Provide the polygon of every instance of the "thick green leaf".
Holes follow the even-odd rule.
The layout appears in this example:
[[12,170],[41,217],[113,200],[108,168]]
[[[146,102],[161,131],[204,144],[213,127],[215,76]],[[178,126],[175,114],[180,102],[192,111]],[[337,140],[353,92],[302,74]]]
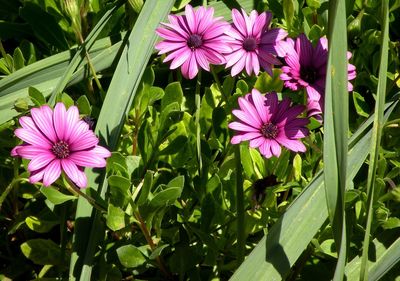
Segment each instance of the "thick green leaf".
[[33,239],[25,242],[20,246],[21,250],[25,257],[26,257],[36,264],[43,265],[65,265],[65,258],[62,253],[60,247],[51,240],[39,239]]
[[141,265],[146,262],[146,259],[138,248],[132,245],[126,245],[121,247],[116,250],[118,257],[119,260],[124,267],[128,268],[132,268],[137,267]]
[[77,199],[77,197],[71,195],[67,195],[57,190],[52,187],[41,187],[40,190],[41,193],[51,202],[55,205],[61,204],[67,201]]

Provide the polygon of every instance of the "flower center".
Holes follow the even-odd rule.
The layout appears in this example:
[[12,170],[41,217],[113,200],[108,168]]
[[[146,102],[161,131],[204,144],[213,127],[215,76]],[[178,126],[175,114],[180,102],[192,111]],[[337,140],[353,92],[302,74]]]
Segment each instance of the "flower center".
[[266,138],[268,139],[272,139],[276,138],[276,137],[278,133],[278,127],[275,125],[269,122],[262,125],[261,130],[260,130],[262,135]]
[[188,48],[195,49],[201,46],[203,42],[201,36],[196,34],[192,34],[187,41]]
[[70,153],[69,146],[66,142],[62,141],[58,141],[60,142],[55,143],[52,148],[52,151],[57,158],[60,159],[64,159],[68,157]]
[[300,72],[301,79],[311,84],[315,82],[317,79],[318,74],[316,70],[312,68],[306,67],[301,67]]
[[247,51],[253,51],[255,50],[257,46],[257,42],[256,42],[255,38],[249,37],[245,39],[244,38],[243,44],[243,48]]

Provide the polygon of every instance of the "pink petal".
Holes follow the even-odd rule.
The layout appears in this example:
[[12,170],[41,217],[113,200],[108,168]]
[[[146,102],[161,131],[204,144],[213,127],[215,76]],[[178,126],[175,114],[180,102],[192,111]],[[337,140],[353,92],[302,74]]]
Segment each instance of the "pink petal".
[[242,57],[246,55],[246,51],[245,51],[242,49],[239,50],[230,54],[226,56],[226,62],[227,60],[226,68],[228,68],[237,63]]
[[111,152],[107,149],[104,147],[97,145],[90,151],[96,154],[98,156],[103,158],[107,158],[111,156]]
[[268,120],[267,112],[268,110],[266,106],[265,105],[266,100],[264,96],[256,89],[253,89],[252,92],[252,96],[253,102],[257,111],[259,116],[260,116],[262,123],[266,123],[270,120]]
[[246,26],[246,24],[244,18],[237,9],[233,9],[232,12],[232,18],[235,28],[240,32],[243,37],[247,37]]
[[194,51],[195,58],[197,62],[200,66],[202,68],[207,71],[210,71],[209,64],[209,63],[206,56],[203,51],[204,50],[198,49]]
[[43,135],[44,135],[48,138],[53,142],[57,142],[57,136],[54,129],[53,122],[53,112],[52,110],[49,106],[45,105],[38,108],[32,108],[31,111],[32,118],[38,128],[39,128]]
[[52,145],[49,140],[42,135],[43,134],[27,129],[19,128],[15,130],[15,135],[27,143],[38,146],[43,148],[47,148],[48,149],[52,147]]
[[178,31],[172,30],[165,28],[157,28],[156,33],[161,37],[162,37],[167,40],[177,42],[186,42],[189,35],[184,31],[176,25],[173,26],[174,30],[176,28],[179,29],[179,33]]
[[35,124],[31,117],[24,116],[19,119],[19,121],[20,125],[24,128],[26,129],[30,129],[37,132],[41,132],[39,130]]
[[75,152],[71,153],[68,159],[72,161],[77,165],[83,167],[105,167],[107,162],[103,159],[105,158],[100,157],[91,151],[78,151],[80,152]]
[[259,132],[259,129],[255,128],[251,126],[246,125],[239,122],[231,122],[233,123],[229,123],[228,126],[229,128],[237,131],[248,132]]
[[266,139],[265,138],[263,144],[259,147],[261,154],[265,156],[266,158],[270,158],[272,157],[271,148],[270,140]]
[[49,186],[53,183],[60,177],[61,173],[61,168],[60,161],[59,159],[55,159],[44,169],[43,184],[45,186]]
[[16,147],[17,151],[16,151],[20,157],[28,159],[32,159],[39,155],[40,154],[47,153],[52,154],[49,149],[44,149],[44,148],[32,145],[24,145],[22,146]]
[[98,143],[98,139],[94,134],[92,131],[87,131],[78,136],[75,140],[70,142],[69,147],[71,151],[76,151],[85,150],[89,148],[91,148],[97,145]]
[[302,142],[298,140],[291,140],[283,136],[279,135],[275,140],[288,149],[295,152],[305,152],[306,150],[306,148]]
[[252,60],[251,58],[252,62],[252,65],[255,75],[258,75],[260,70],[260,66],[257,54],[255,52],[251,52],[253,53],[250,53]]
[[57,103],[54,109],[53,117],[54,127],[59,140],[63,140],[64,138],[65,133],[66,129],[66,121],[67,115],[65,106],[63,103],[59,102],[60,103]]
[[191,32],[192,33],[197,34],[197,23],[195,13],[191,5],[186,5],[185,10],[185,14],[189,29]]
[[311,43],[304,34],[300,34],[296,42],[296,49],[300,59],[300,64],[304,66],[309,66],[311,61],[313,57],[313,47]]
[[281,153],[281,147],[275,140],[271,140],[270,142],[272,154],[277,157],[279,157]]
[[43,179],[44,173],[44,169],[36,171],[30,173],[29,181],[33,184],[39,182]]
[[[83,135],[87,136],[91,135],[89,136],[93,135],[93,132],[89,130],[89,126],[86,122],[82,121],[77,121],[74,126],[70,131],[69,138],[65,141],[68,141],[68,144],[72,145],[71,144],[82,138]],[[91,133],[87,134],[88,130],[89,132]]]
[[38,170],[45,167],[46,166],[52,161],[56,158],[55,155],[48,151],[49,152],[42,153],[33,158],[32,159],[28,165],[28,171],[32,172],[33,171]]
[[264,29],[265,29],[266,25],[266,13],[264,12],[257,16],[254,23],[252,27],[252,31],[251,34],[255,37],[259,36]]
[[185,47],[172,53],[168,56],[165,58],[164,62],[168,61],[173,58],[173,60],[170,66],[171,69],[175,69],[182,65],[182,64],[188,60],[191,54],[191,50],[187,47]]
[[74,162],[68,159],[62,159],[61,162],[62,168],[66,174],[77,186],[81,188],[85,188],[87,185],[87,179],[86,174],[77,167]]
[[75,106],[71,106],[67,111],[66,121],[64,125],[64,140],[68,140],[75,127],[76,127],[79,120],[79,112],[77,107]]
[[261,118],[258,113],[253,104],[243,98],[239,98],[238,101],[240,108],[248,115],[248,119],[252,122],[253,126],[257,127],[257,128],[261,127],[262,123],[263,123]]
[[241,57],[236,64],[232,67],[231,72],[231,76],[233,77],[240,73],[244,68],[245,66],[246,60],[246,56],[248,55],[245,55]]
[[185,42],[177,42],[167,41],[164,41],[157,43],[155,47],[157,48],[156,49],[160,50],[158,54],[164,54],[173,51],[183,48],[187,46],[187,43]]
[[264,143],[265,139],[262,135],[261,137],[254,139],[250,141],[250,147],[253,148],[259,147]]

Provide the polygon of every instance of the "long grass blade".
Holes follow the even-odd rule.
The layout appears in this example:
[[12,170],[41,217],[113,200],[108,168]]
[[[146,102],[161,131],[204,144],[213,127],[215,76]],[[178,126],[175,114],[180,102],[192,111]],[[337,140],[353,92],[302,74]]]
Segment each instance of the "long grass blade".
[[[287,210],[282,216],[273,226],[268,233],[258,244],[230,279],[231,281],[252,280],[281,280],[285,278],[296,261],[329,216],[325,200],[324,178],[321,171],[314,179],[292,203]],[[369,127],[373,121],[373,115],[365,123],[349,140],[349,147],[352,148],[349,152],[349,156],[347,169],[348,181],[352,180],[366,159],[368,152],[365,148],[370,141],[372,133]],[[390,103],[385,114],[385,120],[387,120],[397,103]]]
[[66,86],[78,65],[83,63],[82,60],[84,60],[86,55],[89,56],[88,52],[89,52],[94,43],[98,36],[114,13],[125,1],[119,1],[114,4],[114,6],[107,11],[102,17],[96,25],[91,31],[84,42],[77,48],[75,54],[71,60],[67,68],[61,78],[60,78],[49,99],[49,104],[54,104],[55,100],[57,94],[61,92]]
[[367,218],[366,229],[364,238],[361,264],[360,271],[360,280],[368,280],[368,254],[370,239],[370,235],[373,213],[374,192],[375,186],[376,172],[379,153],[382,130],[384,124],[383,119],[383,114],[385,102],[386,90],[388,59],[389,24],[389,5],[388,0],[382,0],[382,26],[381,41],[380,60],[379,77],[377,91],[377,95],[375,107],[375,115],[373,127],[373,133],[371,143],[367,184]]
[[[117,66],[101,111],[96,128],[96,132],[100,137],[103,143],[112,150],[116,147],[120,132],[125,120],[125,115],[129,110],[144,71],[153,50],[153,45],[156,39],[155,29],[166,16],[173,4],[173,0],[158,1],[156,0],[148,0],[144,5],[132,31],[127,40]],[[78,202],[74,240],[74,251],[71,257],[70,270],[70,280],[90,280],[94,256],[98,243],[105,233],[101,221],[101,215],[92,208],[84,199],[80,198]],[[89,186],[96,190],[103,198],[107,189],[107,180],[102,180],[102,176],[92,170],[88,170],[88,178]]]
[[346,174],[348,145],[347,141],[348,125],[348,95],[347,86],[348,82],[347,73],[347,52],[346,7],[344,0],[329,1],[329,26],[328,31],[329,49],[325,96],[324,135],[324,171],[326,198],[329,216],[332,226],[333,234],[338,254],[338,260],[333,280],[343,280],[347,252],[346,237],[346,229],[344,203],[344,197],[346,186]]

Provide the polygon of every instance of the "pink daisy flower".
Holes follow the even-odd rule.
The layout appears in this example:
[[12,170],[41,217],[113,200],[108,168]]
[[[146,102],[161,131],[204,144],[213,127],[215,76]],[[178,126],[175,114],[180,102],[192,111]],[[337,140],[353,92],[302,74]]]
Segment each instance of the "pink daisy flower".
[[185,6],[185,15],[181,16],[173,15],[168,15],[169,23],[162,23],[163,27],[158,28],[156,31],[158,35],[165,39],[154,46],[159,50],[159,54],[169,53],[164,62],[172,61],[170,66],[171,70],[180,67],[184,77],[191,79],[195,77],[199,71],[199,67],[210,72],[209,64],[224,64],[225,60],[222,54],[224,52],[229,52],[230,48],[227,43],[227,36],[223,33],[230,28],[228,23],[220,20],[222,18],[213,18],[214,8],[209,8],[201,7],[195,11],[190,4]]
[[272,69],[273,65],[281,65],[280,61],[274,56],[278,53],[281,53],[281,41],[287,36],[287,32],[280,28],[270,29],[269,27],[272,17],[271,12],[264,12],[259,15],[254,9],[248,17],[246,13],[242,8],[242,14],[237,10],[233,8],[232,13],[233,24],[231,29],[225,32],[231,37],[231,43],[232,51],[225,55],[227,61],[226,68],[232,67],[230,75],[234,76],[241,72],[244,68],[249,76],[253,73],[257,76],[260,70],[260,66],[272,76]]
[[262,155],[268,158],[275,156],[279,157],[281,153],[281,145],[290,150],[296,152],[306,152],[306,147],[299,139],[306,137],[309,133],[306,127],[310,120],[296,117],[304,111],[304,106],[299,105],[291,106],[291,101],[287,98],[280,102],[278,100],[277,94],[273,92],[263,95],[257,90],[253,88],[252,92],[238,99],[240,110],[233,110],[232,114],[236,116],[239,120],[229,124],[228,127],[239,132],[231,140],[231,144],[237,144],[244,141],[250,141],[250,147],[254,148],[258,147]]
[[[285,53],[284,58],[287,65],[282,67],[283,72],[279,77],[284,81],[284,85],[292,90],[306,89],[309,101],[308,104],[308,111],[317,116],[322,114],[323,108],[325,88],[326,72],[328,56],[328,42],[326,37],[321,37],[316,46],[314,47],[304,34],[300,34],[298,38],[295,40],[288,38],[284,45]],[[348,63],[348,80],[353,80],[356,76],[356,69],[354,65]],[[348,91],[352,91],[353,87],[349,81],[348,84]],[[351,53],[349,51],[346,58],[351,59]],[[319,118],[322,120],[321,115]]]
[[62,171],[80,188],[86,187],[87,183],[87,178],[83,170],[84,167],[106,167],[106,162],[104,158],[110,157],[111,153],[105,148],[98,145],[98,139],[87,123],[79,119],[79,113],[76,106],[71,106],[67,111],[63,103],[57,103],[53,111],[49,106],[45,105],[38,108],[31,109],[31,117],[24,116],[19,119],[19,122],[22,127],[15,130],[15,135],[26,143],[15,147],[10,154],[13,156],[18,156],[31,160],[28,165],[28,170],[30,173],[30,183],[36,183],[42,181],[45,186],[49,186],[59,178]]

